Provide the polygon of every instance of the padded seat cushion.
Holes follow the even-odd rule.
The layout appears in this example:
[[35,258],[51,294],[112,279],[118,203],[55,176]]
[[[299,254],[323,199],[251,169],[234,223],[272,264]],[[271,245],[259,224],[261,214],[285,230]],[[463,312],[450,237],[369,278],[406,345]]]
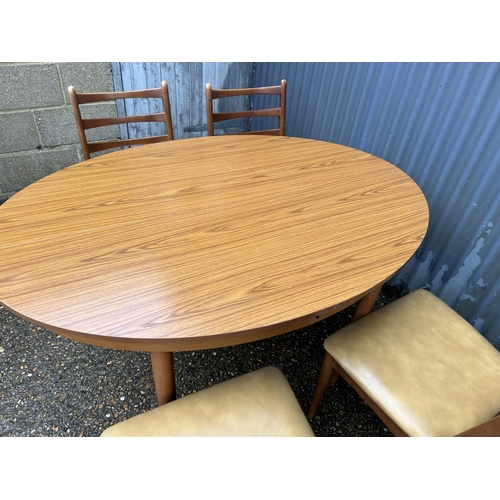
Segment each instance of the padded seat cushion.
[[464,319],[443,302],[428,291],[417,290],[366,316],[335,333],[325,340],[325,349],[354,380],[397,425],[410,436],[452,436],[487,421],[500,411],[500,353]]
[[314,434],[288,382],[282,372],[277,367],[266,367],[229,380],[219,384],[189,395],[114,425],[103,432],[101,437],[148,436],[211,436],[215,437],[234,436],[260,436],[295,436],[314,437]]

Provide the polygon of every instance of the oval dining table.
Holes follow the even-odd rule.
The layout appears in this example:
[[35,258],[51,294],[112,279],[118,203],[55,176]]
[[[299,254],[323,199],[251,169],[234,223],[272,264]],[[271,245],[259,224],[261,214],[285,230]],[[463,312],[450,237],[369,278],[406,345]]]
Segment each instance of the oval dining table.
[[254,135],[230,135],[170,141],[112,152],[57,171],[20,191],[0,207],[0,303],[22,318],[71,339],[102,347],[150,352],[158,405],[176,398],[173,352],[237,345],[292,331],[323,319],[357,302],[353,319],[369,313],[382,286],[412,257],[426,234],[429,213],[425,197],[415,182],[396,166],[363,151],[328,142],[290,137]]

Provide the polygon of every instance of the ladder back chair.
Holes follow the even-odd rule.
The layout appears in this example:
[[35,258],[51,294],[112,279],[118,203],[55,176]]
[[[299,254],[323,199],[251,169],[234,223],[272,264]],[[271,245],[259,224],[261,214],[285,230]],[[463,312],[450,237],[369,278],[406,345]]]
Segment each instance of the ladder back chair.
[[330,381],[334,383],[340,375],[368,404],[395,436],[472,436],[500,436],[500,353],[476,329],[445,303],[428,291],[421,288],[351,323],[328,337],[324,342],[325,354],[308,418],[312,418]]
[[[215,123],[242,118],[265,117],[278,117],[278,128],[256,131],[246,131],[241,134],[277,135],[285,136],[286,101],[287,82],[283,78],[280,85],[274,86],[237,89],[221,89],[217,90],[213,89],[210,83],[206,84],[207,127],[209,136],[215,136]],[[251,95],[275,95],[279,96],[279,106],[274,108],[254,109],[244,111],[214,112],[214,100],[231,97],[246,96]]]
[[[92,153],[125,146],[148,144],[170,140],[174,139],[167,82],[162,81],[160,88],[126,91],[122,91],[95,93],[78,93],[73,85],[68,88],[69,95],[85,160],[90,159]],[[138,115],[120,116],[97,118],[82,118],[80,105],[89,104],[106,101],[115,101],[119,99],[138,99],[136,98],[161,99],[163,111],[161,112]],[[85,130],[112,125],[134,123],[144,123],[146,122],[160,122],[165,124],[166,134],[135,138],[88,142]]]

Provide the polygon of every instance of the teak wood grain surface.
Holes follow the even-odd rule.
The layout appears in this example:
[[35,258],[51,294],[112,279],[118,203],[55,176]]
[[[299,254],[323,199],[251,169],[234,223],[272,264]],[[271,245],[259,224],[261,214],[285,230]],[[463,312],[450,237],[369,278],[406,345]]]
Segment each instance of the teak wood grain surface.
[[388,162],[364,152],[331,143],[290,137],[233,135],[179,140],[133,148],[100,156],[49,175],[19,192],[0,207],[0,302],[15,313],[50,330],[86,343],[113,348],[161,352],[211,348],[243,343],[291,331],[324,318],[352,304],[393,276],[413,255],[428,230],[428,206],[420,189],[406,174]]

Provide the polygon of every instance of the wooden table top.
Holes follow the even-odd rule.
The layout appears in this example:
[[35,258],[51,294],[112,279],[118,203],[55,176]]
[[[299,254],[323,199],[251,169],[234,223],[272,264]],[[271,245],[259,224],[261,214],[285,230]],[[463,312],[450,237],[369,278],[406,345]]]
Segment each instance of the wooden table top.
[[153,351],[179,351],[234,345],[291,331],[326,317],[357,301],[369,290],[393,276],[418,248],[428,228],[428,206],[420,189],[404,172],[383,160],[361,151],[330,143],[290,137],[236,135],[177,140],[115,152],[63,169],[25,188],[0,207],[0,303],[22,317],[62,335],[91,344],[122,349]]

